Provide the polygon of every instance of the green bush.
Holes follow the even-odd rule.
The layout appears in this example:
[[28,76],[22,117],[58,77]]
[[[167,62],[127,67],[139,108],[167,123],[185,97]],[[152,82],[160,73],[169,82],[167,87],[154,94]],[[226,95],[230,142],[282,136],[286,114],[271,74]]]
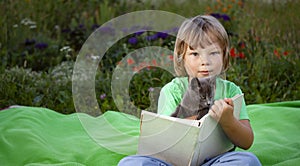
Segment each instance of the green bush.
[[27,69],[16,67],[8,69],[4,72],[0,74],[1,94],[1,107],[13,105],[21,105],[38,106],[50,108],[62,113],[73,113],[74,109],[72,97],[72,88],[71,81],[73,66],[73,62],[63,62],[63,63],[51,69],[47,72],[37,72]]

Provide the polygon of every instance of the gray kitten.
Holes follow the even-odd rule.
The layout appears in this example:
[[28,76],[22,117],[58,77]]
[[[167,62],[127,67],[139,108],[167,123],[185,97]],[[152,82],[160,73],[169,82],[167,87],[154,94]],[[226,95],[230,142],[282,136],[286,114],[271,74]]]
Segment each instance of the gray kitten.
[[197,120],[201,119],[205,114],[207,114],[214,101],[215,88],[216,84],[216,77],[206,77],[204,78],[194,78],[192,79],[188,88],[182,99],[181,103],[177,106],[176,111],[171,115],[172,117],[185,118],[192,116],[197,115]]

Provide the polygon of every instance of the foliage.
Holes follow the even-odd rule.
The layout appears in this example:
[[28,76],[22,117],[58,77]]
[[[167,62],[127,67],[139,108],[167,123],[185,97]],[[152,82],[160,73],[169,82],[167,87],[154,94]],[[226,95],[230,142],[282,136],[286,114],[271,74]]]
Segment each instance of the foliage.
[[55,67],[47,72],[37,72],[30,69],[26,69],[18,67],[14,67],[6,70],[0,74],[1,94],[0,102],[2,107],[4,106],[17,105],[21,105],[40,106],[54,109],[59,112],[67,114],[74,112],[74,109],[72,97],[72,87],[71,82],[73,62],[63,62],[63,63]]
[[[230,36],[231,44],[230,54],[231,66],[227,73],[227,79],[232,81],[239,85],[245,94],[247,104],[296,100],[300,100],[300,74],[298,70],[300,63],[299,57],[300,47],[299,42],[300,36],[298,11],[299,1],[266,2],[233,0],[201,1],[162,1],[154,3],[150,1],[112,1],[104,0],[82,1],[36,1],[32,0],[16,1],[0,1],[0,12],[2,16],[0,22],[3,26],[0,31],[0,56],[2,62],[0,66],[0,108],[15,104],[47,107],[66,114],[75,112],[72,96],[72,72],[74,63],[82,45],[91,33],[107,21],[117,16],[137,10],[156,9],[172,12],[186,17],[190,17],[200,14],[210,14],[219,19],[226,29]],[[159,46],[173,51],[175,38],[167,33],[170,29],[163,32],[154,32],[144,27],[139,33],[132,34],[120,40],[111,47],[105,54],[99,65],[95,79],[96,81],[95,87],[97,99],[100,108],[103,112],[107,110],[118,110],[111,92],[112,75],[116,67],[124,65],[135,73],[131,80],[128,93],[130,97],[129,102],[141,109],[156,109],[152,102],[157,96],[155,87],[161,87],[172,79],[173,75],[167,71],[154,66],[158,63],[165,63],[172,61],[172,55],[164,55],[162,62],[157,62],[152,60],[142,61],[133,56],[123,61],[127,54],[138,49],[149,46]],[[175,31],[179,28],[174,26]]]

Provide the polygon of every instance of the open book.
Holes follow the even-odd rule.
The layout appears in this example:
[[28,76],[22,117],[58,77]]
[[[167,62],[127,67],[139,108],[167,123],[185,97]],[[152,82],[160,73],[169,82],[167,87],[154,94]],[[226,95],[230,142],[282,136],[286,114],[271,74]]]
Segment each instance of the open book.
[[[140,134],[137,154],[151,156],[164,160],[176,166],[198,166],[204,162],[207,159],[211,158],[228,151],[234,148],[234,146],[224,133],[220,125],[208,114],[207,114],[199,120],[193,120],[183,119],[161,115],[146,111],[142,111],[141,115]],[[243,98],[243,93],[232,98],[234,105],[234,116],[239,120],[239,114],[242,106]]]

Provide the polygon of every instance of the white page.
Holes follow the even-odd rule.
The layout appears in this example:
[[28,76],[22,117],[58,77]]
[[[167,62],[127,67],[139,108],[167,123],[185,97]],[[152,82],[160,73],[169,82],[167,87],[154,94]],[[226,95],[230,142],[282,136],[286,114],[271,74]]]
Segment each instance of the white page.
[[[203,162],[205,158],[214,156],[227,151],[234,147],[233,146],[221,128],[215,120],[207,114],[201,120],[191,120],[183,119],[161,115],[146,111],[142,111],[141,122],[141,133],[139,141],[138,152],[139,155],[147,155],[159,158],[175,165],[198,165]],[[242,104],[243,98],[243,94],[241,95],[237,95],[233,97],[234,109],[234,116],[239,119],[239,114]],[[199,126],[199,121],[202,124]],[[202,134],[199,134],[200,130]]]

